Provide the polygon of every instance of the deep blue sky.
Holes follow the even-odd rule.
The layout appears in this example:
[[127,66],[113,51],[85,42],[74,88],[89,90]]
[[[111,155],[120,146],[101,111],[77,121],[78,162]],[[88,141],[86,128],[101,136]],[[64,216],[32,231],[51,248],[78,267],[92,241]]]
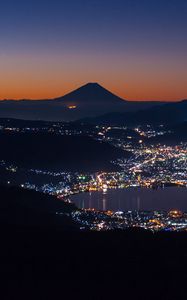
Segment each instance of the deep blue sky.
[[87,81],[98,81],[124,97],[131,99],[176,99],[182,97],[187,97],[187,82],[185,78],[187,73],[187,0],[71,0],[67,1],[59,0],[7,0],[0,3],[0,76],[1,80],[0,93],[0,98],[16,97],[48,97],[56,96]]

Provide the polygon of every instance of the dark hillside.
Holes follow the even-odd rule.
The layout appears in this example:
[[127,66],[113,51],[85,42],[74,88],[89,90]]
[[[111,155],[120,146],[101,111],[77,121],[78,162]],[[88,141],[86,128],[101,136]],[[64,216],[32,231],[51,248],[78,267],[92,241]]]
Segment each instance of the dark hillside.
[[62,136],[53,134],[27,133],[22,134],[18,133],[7,132],[5,133],[0,133],[0,141],[1,145],[0,150],[0,159],[2,159],[22,167],[31,168],[37,168],[59,171],[88,171],[90,172],[115,170],[116,167],[112,165],[110,161],[125,156],[125,157],[129,156],[129,153],[116,148],[106,143],[97,141],[89,137],[83,136]]

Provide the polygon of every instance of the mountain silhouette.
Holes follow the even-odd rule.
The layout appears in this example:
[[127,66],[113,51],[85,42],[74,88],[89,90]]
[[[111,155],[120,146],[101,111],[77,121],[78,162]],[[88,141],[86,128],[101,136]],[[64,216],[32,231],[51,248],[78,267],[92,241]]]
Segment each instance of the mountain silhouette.
[[65,96],[54,99],[54,100],[62,102],[68,104],[86,104],[90,103],[99,104],[103,103],[104,104],[112,104],[116,105],[117,103],[124,104],[124,100],[125,102],[127,101],[117,96],[106,89],[99,84],[97,83],[87,83],[81,87],[65,95]]
[[97,83],[87,83],[81,87],[61,97],[43,100],[28,100],[26,99],[17,101],[9,100],[0,101],[0,118],[13,118],[29,120],[61,121],[73,121],[85,118],[91,118],[110,113],[117,112],[125,112],[136,111],[145,109],[162,104],[162,102],[141,101],[128,101],[123,99],[109,91]]

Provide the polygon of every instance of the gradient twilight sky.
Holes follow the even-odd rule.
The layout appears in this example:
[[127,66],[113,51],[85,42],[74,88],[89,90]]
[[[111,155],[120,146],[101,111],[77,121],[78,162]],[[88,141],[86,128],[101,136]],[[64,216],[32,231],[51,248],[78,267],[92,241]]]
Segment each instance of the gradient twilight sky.
[[30,98],[34,99],[49,98],[60,96],[88,82],[97,82],[122,97],[129,100],[178,100],[187,98],[187,0],[43,0],[8,0],[0,2],[0,98]]

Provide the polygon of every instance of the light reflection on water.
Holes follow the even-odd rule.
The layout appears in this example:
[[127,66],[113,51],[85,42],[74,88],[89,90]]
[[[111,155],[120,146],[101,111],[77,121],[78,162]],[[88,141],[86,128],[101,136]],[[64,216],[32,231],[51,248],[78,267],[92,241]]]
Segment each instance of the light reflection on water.
[[97,191],[78,194],[71,197],[72,202],[73,202],[80,208],[94,208],[97,210],[110,210],[114,211],[139,210],[166,210],[177,209],[187,211],[187,188],[175,187],[162,188],[156,190],[143,188],[112,189],[111,189],[104,193],[101,191]]

